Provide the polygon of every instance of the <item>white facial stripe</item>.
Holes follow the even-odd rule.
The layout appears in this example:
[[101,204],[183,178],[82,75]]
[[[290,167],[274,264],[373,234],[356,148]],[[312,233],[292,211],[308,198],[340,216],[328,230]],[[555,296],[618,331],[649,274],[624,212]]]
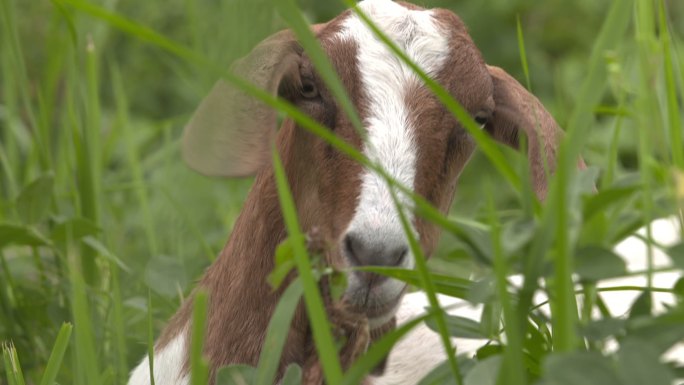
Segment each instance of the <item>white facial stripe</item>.
[[[357,60],[360,77],[367,101],[369,114],[364,121],[368,134],[364,149],[365,155],[382,166],[392,177],[409,188],[414,188],[416,168],[417,148],[414,138],[415,132],[405,103],[407,90],[415,89],[421,82],[417,75],[388,49],[373,33],[358,16],[353,14],[345,22],[337,38],[355,41],[358,48]],[[433,12],[428,10],[413,11],[389,0],[365,0],[357,6],[420,67],[429,74],[435,74],[441,69],[448,54],[448,42],[446,34],[433,19]],[[369,242],[389,245],[406,244],[400,220],[397,214],[388,187],[381,177],[369,171],[364,171],[359,201],[348,231],[353,231]],[[413,267],[413,257],[404,259],[403,267],[409,268]],[[400,201],[410,207],[410,198],[400,195]],[[408,218],[412,220],[412,215],[407,211]]]

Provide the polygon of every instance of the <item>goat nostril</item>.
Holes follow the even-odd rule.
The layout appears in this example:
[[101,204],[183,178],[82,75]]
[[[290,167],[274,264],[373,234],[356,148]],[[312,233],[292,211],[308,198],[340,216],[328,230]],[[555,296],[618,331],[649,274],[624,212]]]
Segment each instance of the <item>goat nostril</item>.
[[347,234],[344,239],[345,250],[348,258],[353,266],[359,266],[363,265],[363,264],[360,258],[361,257],[360,253],[362,252],[360,242],[357,237],[352,234]]

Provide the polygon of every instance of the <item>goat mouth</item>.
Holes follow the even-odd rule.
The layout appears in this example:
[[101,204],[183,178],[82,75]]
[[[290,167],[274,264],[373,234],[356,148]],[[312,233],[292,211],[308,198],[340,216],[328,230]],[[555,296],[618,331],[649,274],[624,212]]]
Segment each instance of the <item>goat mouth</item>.
[[382,318],[395,311],[406,290],[407,285],[404,284],[402,288],[393,296],[390,298],[383,298],[383,296],[375,292],[377,287],[365,286],[361,292],[357,292],[357,300],[355,301],[348,300],[354,311],[363,314],[370,319]]

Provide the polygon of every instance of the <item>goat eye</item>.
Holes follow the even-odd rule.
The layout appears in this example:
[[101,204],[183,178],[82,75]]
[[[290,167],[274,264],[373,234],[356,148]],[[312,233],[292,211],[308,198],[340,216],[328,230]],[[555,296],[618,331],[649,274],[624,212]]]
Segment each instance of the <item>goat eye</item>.
[[302,83],[301,90],[301,94],[304,98],[311,99],[316,97],[319,95],[318,90],[315,84],[312,80],[303,80]]
[[481,113],[477,113],[474,117],[475,122],[481,126],[482,128],[488,122],[489,118],[489,114],[484,112],[479,112]]

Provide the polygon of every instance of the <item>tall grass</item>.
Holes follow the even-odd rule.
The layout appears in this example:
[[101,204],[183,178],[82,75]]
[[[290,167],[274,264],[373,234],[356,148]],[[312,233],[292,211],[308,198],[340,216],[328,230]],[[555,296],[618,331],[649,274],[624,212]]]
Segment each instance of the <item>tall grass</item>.
[[[657,217],[676,216],[682,221],[684,156],[682,109],[684,81],[681,15],[684,7],[676,1],[624,0],[526,9],[522,1],[510,9],[494,1],[452,6],[465,20],[488,61],[516,73],[550,105],[567,132],[545,204],[538,205],[529,186],[524,157],[497,144],[479,130],[463,108],[362,15],[374,32],[412,69],[463,124],[481,149],[464,173],[452,213],[446,216],[402,186],[351,146],[286,103],[222,72],[230,62],[272,31],[288,26],[295,31],[316,67],[361,133],[364,129],[338,78],[305,24],[323,15],[330,16],[355,2],[345,1],[326,6],[285,1],[224,1],[217,5],[177,0],[162,4],[104,1],[56,0],[47,3],[0,0],[0,340],[4,341],[0,384],[117,384],[126,382],[129,370],[151,349],[152,341],[226,239],[251,181],[215,181],[194,174],[181,165],[177,139],[189,113],[219,75],[289,116],[334,147],[383,176],[395,193],[413,196],[417,214],[440,226],[445,234],[436,255],[428,262],[412,239],[418,270],[372,269],[424,289],[432,306],[426,315],[382,337],[347,372],[343,374],[278,156],[273,161],[290,240],[279,249],[281,269],[297,268],[300,276],[285,292],[267,334],[270,355],[263,353],[256,368],[238,366],[222,369],[216,377],[220,383],[271,383],[284,341],[282,324],[288,324],[301,295],[307,306],[327,383],[357,384],[401,337],[423,321],[435,327],[450,355],[423,383],[490,384],[636,384],[644,375],[656,384],[684,377],[684,369],[657,360],[662,351],[684,337],[681,283],[670,289],[649,278],[648,287],[612,289],[642,291],[625,321],[606,313],[596,280],[626,274],[611,247]],[[535,28],[526,15],[553,18],[556,11],[562,18],[586,12],[600,16],[586,18],[588,32],[559,30],[568,53],[556,53],[561,59],[544,56],[545,36],[526,31]],[[438,308],[436,293],[444,293],[484,304],[482,320],[465,323]],[[191,366],[193,383],[204,383],[207,375],[201,351],[206,302],[198,295],[195,305]],[[473,357],[461,356],[448,337],[464,328],[492,341]],[[674,292],[681,301],[661,316],[653,315],[651,292]],[[533,302],[534,292],[546,291],[551,309],[550,320]],[[500,21],[496,40],[478,22],[488,17]],[[583,153],[592,167],[583,173],[575,170],[575,159]],[[284,383],[297,383],[302,371],[290,366]],[[667,250],[682,269],[682,245]],[[612,336],[618,339],[617,349],[609,354],[603,347]],[[521,289],[508,283],[514,273],[524,277]],[[650,262],[647,276],[656,272]]]

